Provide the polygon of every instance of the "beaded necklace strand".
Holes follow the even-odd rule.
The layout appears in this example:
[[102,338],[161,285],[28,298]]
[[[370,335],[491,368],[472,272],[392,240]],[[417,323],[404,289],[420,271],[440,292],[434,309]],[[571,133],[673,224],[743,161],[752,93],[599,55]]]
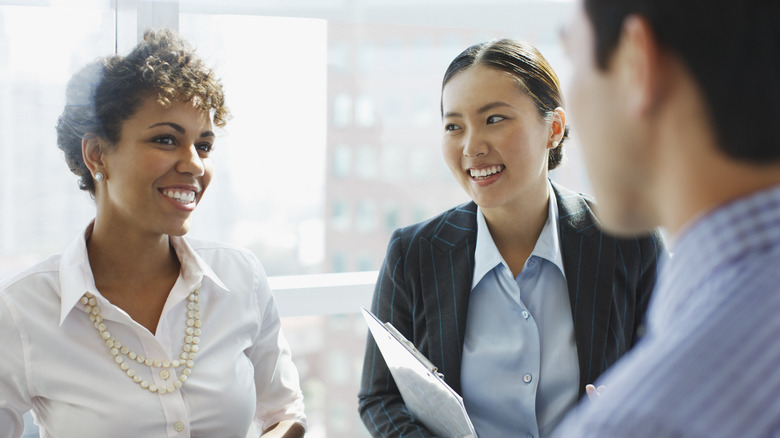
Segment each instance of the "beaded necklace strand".
[[[155,360],[136,353],[113,337],[104,324],[97,301],[94,295],[88,292],[83,295],[80,301],[97,331],[103,340],[115,362],[124,373],[143,389],[153,393],[164,394],[173,392],[182,387],[192,372],[194,360],[198,354],[201,331],[201,308],[199,302],[199,294],[200,284],[188,296],[186,324],[184,342],[179,359],[171,360]],[[155,368],[160,368],[160,378],[167,380],[170,376],[170,369],[184,367],[173,384],[165,386],[158,386],[150,383],[139,376],[129,364],[133,361],[150,368],[153,373]],[[125,360],[125,356],[130,360]]]

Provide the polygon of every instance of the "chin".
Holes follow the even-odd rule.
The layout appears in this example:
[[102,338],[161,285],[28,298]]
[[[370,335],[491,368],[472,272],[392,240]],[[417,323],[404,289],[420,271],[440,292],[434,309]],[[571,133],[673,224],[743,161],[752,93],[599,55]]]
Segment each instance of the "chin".
[[168,231],[167,234],[171,236],[181,237],[187,234],[190,228],[190,223],[188,222],[175,227],[171,227]]

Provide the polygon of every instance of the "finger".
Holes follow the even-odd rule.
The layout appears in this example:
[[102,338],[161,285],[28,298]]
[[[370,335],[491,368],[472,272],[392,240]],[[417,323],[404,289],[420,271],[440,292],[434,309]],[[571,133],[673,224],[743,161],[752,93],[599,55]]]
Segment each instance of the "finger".
[[590,384],[588,384],[585,389],[589,399],[593,400],[599,397],[599,391],[594,385]]

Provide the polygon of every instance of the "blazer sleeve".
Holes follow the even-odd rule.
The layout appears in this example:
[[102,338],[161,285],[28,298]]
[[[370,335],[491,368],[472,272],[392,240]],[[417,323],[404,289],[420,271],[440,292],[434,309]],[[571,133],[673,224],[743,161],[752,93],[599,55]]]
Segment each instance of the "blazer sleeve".
[[[360,392],[358,394],[359,404],[358,408],[361,418],[372,437],[434,437],[422,424],[415,421],[408,410],[402,398],[390,372],[370,333],[367,338]],[[406,282],[405,257],[408,247],[408,239],[403,236],[410,231],[396,230],[391,237],[374,292],[371,309],[380,321],[389,322],[409,339],[413,338],[414,329],[412,308],[414,304],[411,287]]]

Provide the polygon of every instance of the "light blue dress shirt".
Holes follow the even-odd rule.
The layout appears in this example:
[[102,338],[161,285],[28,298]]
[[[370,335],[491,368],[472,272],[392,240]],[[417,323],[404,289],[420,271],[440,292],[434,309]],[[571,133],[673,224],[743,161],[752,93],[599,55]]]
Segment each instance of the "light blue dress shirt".
[[462,362],[462,396],[479,438],[530,437],[548,437],[569,408],[575,404],[578,396],[579,370],[571,310],[558,232],[558,211],[556,198],[550,186],[548,218],[534,248],[521,273],[515,278],[499,252],[490,234],[481,209],[477,210],[477,241],[475,251],[475,268],[469,304]]
[[582,402],[561,425],[555,436],[562,438],[710,438],[715,437],[780,438],[780,340],[780,184],[773,187],[727,203],[699,217],[681,232],[673,250],[674,255],[662,270],[648,310],[647,335],[596,382],[607,387],[599,402]]

